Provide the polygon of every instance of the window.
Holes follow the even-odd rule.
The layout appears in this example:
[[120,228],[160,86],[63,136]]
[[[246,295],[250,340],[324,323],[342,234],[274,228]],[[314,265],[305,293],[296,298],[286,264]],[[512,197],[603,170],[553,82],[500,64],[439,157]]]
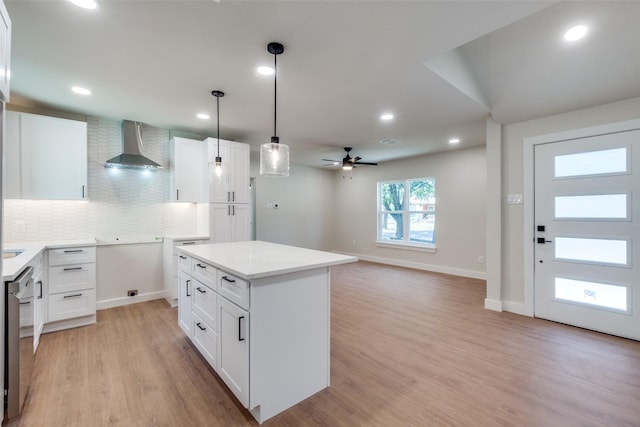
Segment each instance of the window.
[[435,181],[434,177],[396,181],[378,182],[378,234],[377,239],[379,243],[392,243],[433,248],[435,244]]

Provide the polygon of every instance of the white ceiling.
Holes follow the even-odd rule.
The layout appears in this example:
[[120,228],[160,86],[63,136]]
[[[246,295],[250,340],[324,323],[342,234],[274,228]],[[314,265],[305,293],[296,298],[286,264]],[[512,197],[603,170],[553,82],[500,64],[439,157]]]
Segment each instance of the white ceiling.
[[[322,167],[322,158],[343,158],[342,146],[354,146],[353,153],[368,161],[382,161],[450,149],[447,139],[453,135],[462,139],[458,148],[484,144],[486,116],[506,124],[628,98],[640,96],[640,26],[635,23],[640,15],[640,2],[456,1],[204,1],[101,0],[101,7],[93,12],[81,9],[64,0],[31,1],[4,0],[13,22],[12,65],[12,95],[64,110],[115,119],[137,120],[181,134],[216,135],[215,100],[209,93],[215,89],[227,93],[220,101],[220,137],[250,142],[254,151],[273,134],[273,78],[256,74],[258,65],[273,65],[273,56],[266,51],[268,41],[283,42],[286,51],[278,57],[278,134],[282,142],[290,145],[293,162]],[[562,38],[564,31],[577,22],[591,26],[586,38],[569,46]],[[68,90],[75,84],[92,89],[91,97],[79,97]],[[396,118],[390,123],[380,123],[379,114],[391,110]],[[199,112],[209,113],[213,119],[205,123],[194,116]],[[399,139],[401,144],[382,145],[380,139]]]

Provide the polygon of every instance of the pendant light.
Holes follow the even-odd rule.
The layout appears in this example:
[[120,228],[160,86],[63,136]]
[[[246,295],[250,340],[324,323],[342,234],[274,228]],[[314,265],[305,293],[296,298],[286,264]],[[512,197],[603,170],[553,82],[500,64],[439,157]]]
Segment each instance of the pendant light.
[[284,48],[282,44],[276,42],[268,43],[267,48],[268,52],[274,55],[274,132],[270,143],[262,144],[260,150],[260,174],[266,176],[285,177],[289,177],[289,147],[285,144],[280,144],[277,134],[277,55],[284,53]]
[[221,179],[222,173],[222,159],[220,156],[220,127],[219,122],[220,124],[219,115],[219,101],[221,97],[224,97],[224,92],[215,90],[210,93],[216,98],[217,110],[217,154],[215,158],[215,165],[214,169],[217,179]]

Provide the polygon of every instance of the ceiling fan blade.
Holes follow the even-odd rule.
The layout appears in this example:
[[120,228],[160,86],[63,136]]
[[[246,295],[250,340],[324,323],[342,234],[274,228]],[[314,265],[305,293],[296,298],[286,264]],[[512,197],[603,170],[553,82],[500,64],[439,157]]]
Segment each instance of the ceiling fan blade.
[[353,164],[354,163],[357,162],[362,159],[360,158],[362,157],[357,156],[351,160]]
[[355,162],[352,164],[357,165],[378,165],[378,163],[368,162]]
[[330,162],[338,164],[341,162],[337,160],[327,159],[320,159],[327,162]]

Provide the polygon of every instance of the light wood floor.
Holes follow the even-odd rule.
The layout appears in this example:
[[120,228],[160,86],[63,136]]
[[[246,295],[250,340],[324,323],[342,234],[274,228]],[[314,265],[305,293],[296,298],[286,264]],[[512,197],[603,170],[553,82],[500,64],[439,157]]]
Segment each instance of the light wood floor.
[[[640,426],[640,343],[537,319],[483,309],[486,284],[482,281],[361,262],[332,269],[332,386],[264,423],[265,426]],[[97,325],[43,335],[36,359],[33,385],[19,426],[247,426],[256,424],[189,343],[177,325],[177,311],[162,300],[99,311]]]

